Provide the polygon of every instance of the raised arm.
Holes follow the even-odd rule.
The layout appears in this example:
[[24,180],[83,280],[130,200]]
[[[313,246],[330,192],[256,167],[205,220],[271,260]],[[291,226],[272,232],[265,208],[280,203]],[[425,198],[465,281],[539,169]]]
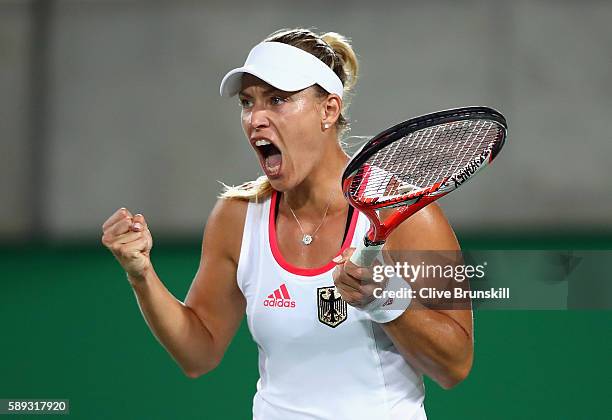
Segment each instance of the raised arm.
[[[426,307],[417,299],[413,299],[409,307],[400,317],[388,323],[382,324],[384,330],[404,357],[415,367],[429,376],[445,389],[451,388],[466,378],[471,369],[473,358],[473,325],[471,308],[434,310]],[[389,242],[389,250],[406,251],[459,251],[459,246],[455,236],[440,208],[435,204],[427,207],[409,219],[395,232],[391,235]]]
[[236,277],[247,206],[247,202],[239,200],[220,199],[214,209],[208,221],[203,242],[202,253],[199,269],[194,279],[185,301],[185,305],[195,313],[200,321],[205,326],[211,337],[211,348],[212,364],[205,364],[192,371],[193,375],[197,376],[207,372],[218,365],[236,332],[245,313],[246,307],[246,300],[238,287]]
[[129,282],[133,289],[145,321],[157,339],[189,377],[195,378],[215,368],[219,363],[239,325],[245,310],[245,301],[236,283],[236,271],[246,207],[246,202],[220,200],[209,217],[204,234],[200,266],[184,303],[174,297],[167,289],[157,275],[149,258],[152,240],[145,218],[141,215],[132,216],[128,209],[120,209],[104,223],[102,242],[110,249],[127,273]]
[[[463,380],[471,369],[473,357],[473,333],[472,312],[468,302],[464,309],[450,309],[436,310],[426,307],[417,299],[412,299],[409,307],[402,315],[390,322],[380,324],[384,330],[407,361],[414,367],[430,377],[444,388],[451,388]],[[440,208],[433,204],[420,211],[400,225],[391,235],[384,247],[385,251],[406,255],[408,251],[459,251],[459,246],[455,236]],[[357,308],[362,308],[372,301],[372,289],[381,285],[372,281],[372,273],[367,269],[355,266],[348,260],[353,250],[346,250],[334,275],[335,284],[346,301]],[[420,279],[414,287],[423,286],[427,279]],[[427,252],[421,253],[427,259]]]

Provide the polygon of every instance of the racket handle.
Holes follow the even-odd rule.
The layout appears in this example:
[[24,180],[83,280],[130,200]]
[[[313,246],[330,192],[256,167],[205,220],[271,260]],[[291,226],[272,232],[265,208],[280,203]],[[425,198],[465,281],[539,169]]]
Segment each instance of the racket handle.
[[370,267],[372,264],[380,254],[383,244],[376,245],[366,246],[362,240],[349,259],[354,264],[361,267]]

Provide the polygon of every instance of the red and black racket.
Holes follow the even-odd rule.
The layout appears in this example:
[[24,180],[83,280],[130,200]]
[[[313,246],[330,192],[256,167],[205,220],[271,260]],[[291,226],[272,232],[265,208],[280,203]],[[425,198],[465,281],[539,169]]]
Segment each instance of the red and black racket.
[[[458,188],[496,157],[505,142],[507,131],[507,125],[504,116],[495,110],[487,107],[466,107],[438,112],[414,118],[394,126],[377,135],[366,143],[350,160],[342,176],[343,191],[349,203],[369,218],[371,226],[362,244],[356,249],[351,258],[352,263],[361,266],[370,266],[378,252],[363,252],[367,250],[378,251],[393,230],[406,219],[430,203]],[[393,212],[383,221],[378,214],[379,210],[393,208]]]

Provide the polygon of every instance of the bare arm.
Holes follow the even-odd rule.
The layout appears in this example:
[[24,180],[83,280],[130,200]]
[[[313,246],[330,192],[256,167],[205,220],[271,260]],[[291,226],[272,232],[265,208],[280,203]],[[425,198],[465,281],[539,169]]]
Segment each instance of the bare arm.
[[[451,388],[466,378],[471,369],[473,358],[473,326],[471,309],[457,310],[433,310],[427,308],[414,298],[409,307],[398,319],[381,325],[400,352],[412,365],[428,375],[444,388]],[[416,214],[390,236],[388,249],[442,251],[459,250],[459,245],[453,232],[441,210],[437,205],[433,205]]]
[[[471,368],[473,359],[473,326],[471,309],[457,310],[432,310],[422,305],[417,299],[413,299],[409,307],[401,316],[390,322],[381,325],[384,330],[407,361],[414,367],[430,377],[446,389],[453,387],[467,377]],[[459,246],[453,232],[441,210],[435,205],[430,205],[406,221],[392,233],[385,246],[385,250],[441,250],[446,251],[459,250]],[[352,289],[346,288],[347,299],[358,307],[372,298],[358,291],[372,290],[363,287],[363,283],[356,282],[355,278],[361,278],[367,283],[371,279],[363,279],[364,271],[347,262],[343,267],[347,277],[337,278],[337,283],[352,284]]]
[[[142,215],[131,216],[128,210],[119,210],[103,225],[104,235],[102,241],[114,254],[126,271],[145,321],[157,339],[189,377],[196,377],[213,369],[217,366],[239,325],[245,310],[245,301],[236,284],[236,270],[246,207],[246,203],[223,201],[218,202],[208,221],[204,235],[200,265],[185,302],[181,302],[169,292],[157,275],[149,259],[149,254],[152,244],[150,232]],[[140,229],[134,227],[137,222],[141,225]]]
[[[239,327],[246,310],[246,301],[238,286],[236,277],[247,205],[246,201],[220,199],[214,209],[207,225],[203,246],[200,266],[186,298],[185,305],[196,314],[200,322],[205,326],[211,337],[211,344],[212,368],[216,367],[221,360],[226,350]],[[204,364],[195,368],[192,372],[196,375],[201,375],[209,371],[211,366]]]

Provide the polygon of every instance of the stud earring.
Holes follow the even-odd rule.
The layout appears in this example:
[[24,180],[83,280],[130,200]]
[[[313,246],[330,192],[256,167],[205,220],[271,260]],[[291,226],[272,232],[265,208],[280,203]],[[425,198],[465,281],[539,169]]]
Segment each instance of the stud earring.
[[330,124],[328,123],[324,123],[323,126],[324,129],[328,129],[330,126]]

